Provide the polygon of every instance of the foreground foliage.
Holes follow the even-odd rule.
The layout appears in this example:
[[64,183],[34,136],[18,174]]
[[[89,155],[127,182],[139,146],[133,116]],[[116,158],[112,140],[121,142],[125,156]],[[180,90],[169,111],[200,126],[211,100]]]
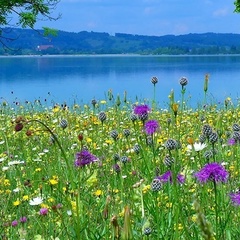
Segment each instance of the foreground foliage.
[[239,122],[240,110],[239,105],[233,106],[229,97],[221,107],[207,104],[208,76],[206,76],[204,87],[204,103],[195,110],[188,108],[184,98],[188,81],[185,77],[180,80],[182,98],[176,103],[173,91],[169,97],[169,107],[163,110],[155,102],[157,78],[153,76],[154,95],[152,101],[129,103],[126,98],[114,97],[110,91],[106,100],[99,101],[93,100],[90,105],[75,105],[71,107],[64,105],[56,105],[52,108],[44,108],[39,101],[32,103],[18,103],[14,106],[5,102],[1,102],[0,163],[1,167],[0,180],[0,214],[1,222],[0,233],[1,239],[237,239],[240,233],[238,220],[240,216],[239,209],[240,202],[239,183],[239,152],[240,130]]

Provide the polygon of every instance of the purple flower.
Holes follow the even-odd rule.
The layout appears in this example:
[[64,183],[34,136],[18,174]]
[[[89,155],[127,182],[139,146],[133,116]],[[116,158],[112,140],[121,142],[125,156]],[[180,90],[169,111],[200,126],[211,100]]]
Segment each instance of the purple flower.
[[240,206],[240,191],[237,193],[232,193],[230,194],[230,198],[232,202],[235,206]]
[[82,167],[98,160],[96,156],[92,155],[89,151],[85,150],[81,150],[83,151],[76,153],[76,158],[74,163],[76,167]]
[[[172,173],[171,171],[167,171],[167,172],[161,175],[156,177],[156,179],[158,179],[163,182],[168,182],[172,183]],[[180,174],[179,175],[178,173],[177,178],[178,183],[182,184],[185,182],[185,178],[184,175]]]
[[135,106],[134,110],[134,114],[139,115],[137,116],[141,116],[147,114],[149,114],[147,113],[151,110],[149,106],[147,105],[138,105],[136,106]]
[[40,215],[47,215],[48,213],[48,209],[46,208],[41,208],[39,212]]
[[210,163],[205,165],[199,172],[195,173],[195,177],[199,180],[198,181],[202,183],[206,183],[208,181],[222,182],[226,182],[228,178],[228,173],[223,166],[218,163],[214,162],[215,163]]
[[12,221],[11,225],[14,227],[16,227],[18,225],[18,221],[17,220],[13,220],[15,221]]
[[146,133],[149,135],[151,135],[155,133],[159,128],[159,124],[157,120],[148,120],[145,124],[144,126],[145,128]]
[[24,216],[20,218],[20,222],[23,223],[27,222],[27,217]]
[[234,138],[230,138],[228,141],[228,145],[231,145],[229,146],[235,145],[236,142]]

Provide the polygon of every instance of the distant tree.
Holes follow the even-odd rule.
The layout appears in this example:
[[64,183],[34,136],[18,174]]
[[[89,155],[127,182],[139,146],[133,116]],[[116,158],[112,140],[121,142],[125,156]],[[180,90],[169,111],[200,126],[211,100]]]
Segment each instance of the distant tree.
[[234,11],[238,13],[240,13],[240,0],[236,0],[234,3],[235,7],[235,10]]
[[[52,12],[56,7],[56,6],[60,0],[0,0],[0,40],[1,40],[3,28],[5,27],[20,26],[24,28],[28,27],[33,29],[35,25],[38,20],[54,20],[59,19],[60,15],[53,17]],[[52,32],[49,28],[45,28],[45,32],[52,33]],[[14,23],[13,21],[14,18]]]

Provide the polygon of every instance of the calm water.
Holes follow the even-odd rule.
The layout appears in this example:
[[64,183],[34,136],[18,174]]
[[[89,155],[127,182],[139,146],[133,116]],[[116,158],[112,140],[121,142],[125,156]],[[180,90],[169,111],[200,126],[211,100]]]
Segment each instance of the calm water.
[[190,105],[193,106],[198,102],[203,101],[203,90],[204,78],[206,73],[210,74],[209,83],[209,98],[216,102],[223,102],[225,98],[230,96],[233,100],[238,98],[240,91],[240,56],[129,56],[72,56],[50,57],[40,56],[38,57],[0,57],[0,93],[1,101],[5,100],[10,103],[17,101],[22,102],[26,100],[31,101],[38,99],[48,104],[68,102],[68,104],[79,103],[89,103],[94,97],[97,101],[104,99],[108,90],[112,89],[114,95],[123,96],[124,91],[127,91],[128,97],[131,101],[135,101],[137,96],[139,100],[147,99],[151,100],[153,96],[153,86],[150,80],[155,75],[160,81],[156,86],[156,98],[160,105],[166,105],[170,91],[173,89],[175,93],[175,99],[180,101],[180,95],[181,87],[179,84],[179,79],[184,76],[188,78],[189,82],[187,86],[186,96]]

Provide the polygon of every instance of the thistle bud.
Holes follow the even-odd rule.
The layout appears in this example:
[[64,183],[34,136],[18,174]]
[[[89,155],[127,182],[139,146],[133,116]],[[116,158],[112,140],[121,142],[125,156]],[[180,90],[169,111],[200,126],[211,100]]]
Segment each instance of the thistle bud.
[[15,131],[17,132],[22,130],[23,129],[23,125],[20,121],[20,123],[17,123],[15,126]]
[[204,92],[206,93],[208,89],[208,86],[209,74],[207,74],[205,75],[204,88]]

